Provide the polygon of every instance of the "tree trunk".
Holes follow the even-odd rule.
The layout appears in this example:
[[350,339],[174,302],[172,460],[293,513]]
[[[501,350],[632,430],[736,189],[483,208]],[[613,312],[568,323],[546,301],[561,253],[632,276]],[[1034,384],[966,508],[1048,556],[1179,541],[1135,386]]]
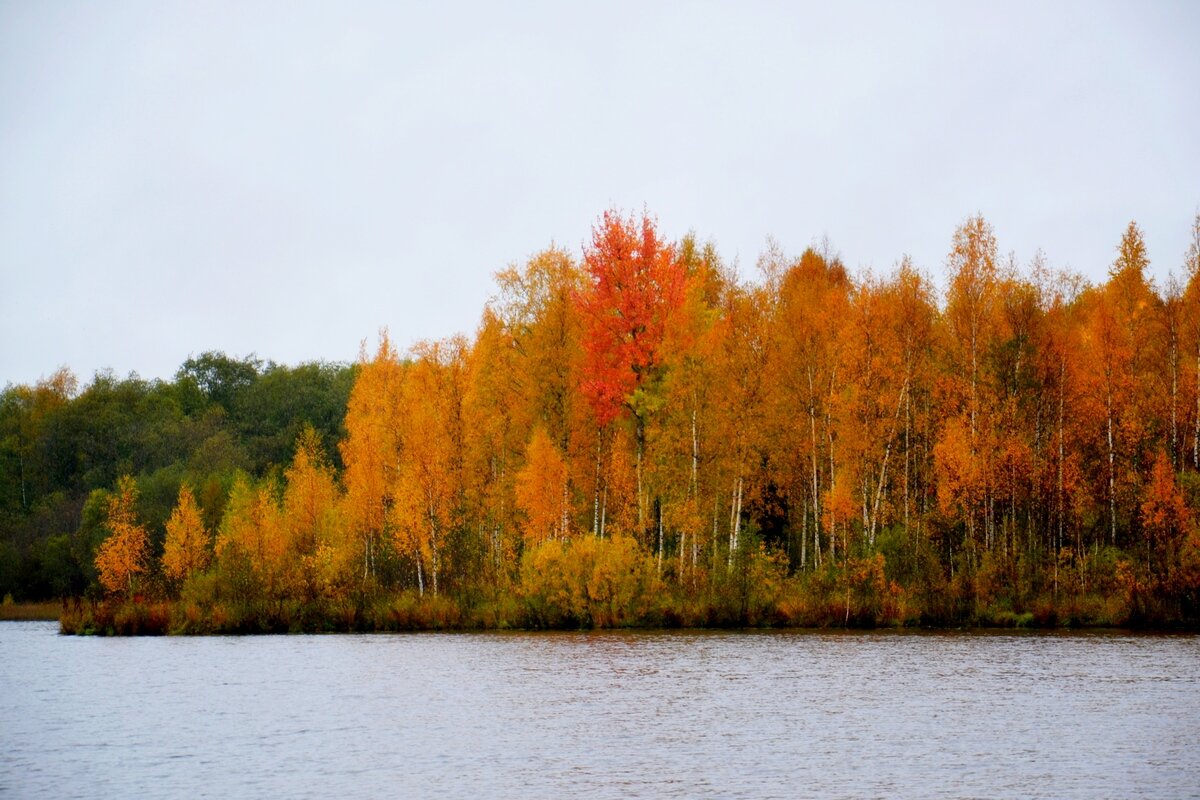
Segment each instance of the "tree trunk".
[[811,442],[811,482],[813,506],[815,552],[820,552],[819,540],[821,523],[817,434],[816,429],[815,389],[811,369],[808,373],[809,391],[809,407]]
[[662,514],[661,501],[656,500],[657,514],[657,568],[658,574],[661,578],[664,553],[664,536]]
[[687,531],[685,527],[680,533],[677,546],[678,574],[680,581],[685,573],[685,557],[687,538]]
[[742,503],[743,480],[740,476],[736,479],[731,506],[730,544],[728,558],[728,566],[732,566],[734,556],[740,545],[740,522]]
[[432,547],[433,552],[432,559],[432,586],[434,597],[438,596],[439,592],[440,554],[435,540]]
[[599,429],[597,431],[597,447],[595,463],[594,502],[593,525],[593,535],[598,537],[601,535],[600,518],[601,474],[601,449],[602,435]]
[[636,480],[638,523],[638,536],[641,541],[646,529],[646,515],[643,485],[643,460],[645,437],[645,424],[642,416],[636,415]]
[[698,470],[699,450],[697,424],[697,413],[694,401],[691,416],[692,454],[691,491],[694,498],[698,493]]
[[906,391],[905,396],[905,417],[904,444],[905,456],[903,490],[904,501],[903,506],[903,513],[905,534],[906,538],[909,532],[910,506],[910,471],[911,467],[910,444],[911,416],[910,399]]
[[562,492],[561,520],[560,525],[560,535],[562,539],[566,540],[569,530],[569,512],[570,504],[568,479],[564,479],[563,483]]
[[800,541],[800,568],[802,572],[806,570],[807,540],[808,508],[808,502],[806,497],[803,506],[803,510]]
[[1064,468],[1065,453],[1064,430],[1065,358],[1061,358],[1060,363],[1060,377],[1058,407],[1058,452],[1057,475],[1057,498],[1058,502],[1057,537],[1056,545],[1054,549],[1054,581],[1055,596],[1057,600],[1058,586],[1059,554],[1062,550],[1065,519],[1065,501]]
[[874,550],[881,500],[886,480],[886,475],[892,447],[903,403],[907,395],[908,387],[907,379],[901,389],[896,408],[891,429],[885,446],[885,450],[870,516],[869,537],[869,547]]
[[24,451],[22,446],[18,443],[18,457],[20,478],[21,494],[21,505],[22,509],[28,509],[26,482],[24,466]]
[[1107,445],[1108,479],[1110,514],[1110,544],[1115,546],[1116,532],[1115,472],[1115,450],[1113,425],[1112,393],[1110,387],[1106,394],[1107,426]]
[[1170,348],[1171,393],[1171,407],[1170,411],[1171,421],[1171,464],[1178,471],[1180,459],[1178,443],[1177,406],[1178,394],[1178,351],[1173,330]]
[[607,486],[605,486],[603,490],[600,505],[599,532],[599,538],[605,538],[606,522],[607,500]]

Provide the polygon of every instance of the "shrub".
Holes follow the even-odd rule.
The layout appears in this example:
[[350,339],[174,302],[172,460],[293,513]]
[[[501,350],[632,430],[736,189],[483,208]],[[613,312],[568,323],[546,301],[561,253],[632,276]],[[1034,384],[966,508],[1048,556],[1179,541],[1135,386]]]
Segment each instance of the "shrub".
[[568,541],[548,541],[527,552],[522,564],[522,595],[529,624],[535,627],[616,627],[640,624],[655,618],[660,587],[654,562],[631,537],[619,535],[606,539],[584,536]]

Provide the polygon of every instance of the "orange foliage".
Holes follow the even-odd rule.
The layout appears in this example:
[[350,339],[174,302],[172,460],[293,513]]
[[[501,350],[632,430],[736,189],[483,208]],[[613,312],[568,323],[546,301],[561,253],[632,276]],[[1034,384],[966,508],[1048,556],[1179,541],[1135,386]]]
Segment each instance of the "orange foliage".
[[344,467],[346,517],[360,544],[364,580],[374,572],[374,548],[384,530],[387,509],[392,502],[400,444],[398,420],[401,414],[404,379],[404,370],[385,330],[373,359],[368,360],[364,349],[360,357],[359,372],[350,396],[345,421],[347,434],[340,446]]
[[145,528],[137,522],[135,508],[138,492],[135,480],[127,475],[119,480],[116,491],[108,500],[106,526],[110,533],[98,549],[95,561],[101,584],[106,591],[113,594],[123,592],[132,596],[135,578],[146,571],[148,552],[147,533]]
[[[1094,288],[1035,257],[1026,276],[1013,258],[1001,260],[993,227],[979,215],[968,218],[954,232],[946,262],[945,301],[939,308],[934,283],[906,258],[887,274],[851,273],[827,243],[790,258],[774,246],[759,261],[760,279],[744,279],[691,236],[676,244],[662,240],[651,216],[605,212],[578,261],[555,247],[498,274],[499,294],[486,308],[474,337],[421,343],[401,357],[384,332],[373,355],[362,354],[347,406],[339,476],[311,427],[302,433],[281,484],[237,478],[216,536],[217,569],[276,597],[339,598],[384,588],[480,591],[489,601],[522,580],[525,599],[552,619],[621,625],[651,607],[646,592],[671,582],[689,595],[728,586],[755,553],[836,594],[843,619],[903,619],[920,586],[930,594],[950,588],[943,611],[952,617],[971,601],[1019,614],[1037,598],[1113,590],[1117,606],[1200,579],[1200,544],[1187,505],[1200,471],[1200,215],[1182,279],[1156,290],[1140,229],[1125,228],[1107,281]],[[96,558],[106,590],[128,592],[145,569],[146,533],[133,518],[135,487],[127,477],[109,502],[107,538]],[[185,579],[208,568],[208,538],[191,488],[184,485],[167,528],[162,570],[171,579]],[[34,457],[31,437],[43,410],[69,402],[74,380],[63,373],[12,400],[25,411],[10,440],[19,458]],[[219,508],[221,484],[202,484],[205,509]]]
[[556,539],[565,537],[568,516],[567,497],[567,469],[564,460],[543,429],[539,427],[535,429],[526,452],[526,464],[517,475],[515,491],[517,504],[526,516],[526,523],[523,530],[526,547],[533,547],[548,539]]
[[163,569],[167,577],[177,580],[185,580],[193,574],[207,569],[211,558],[211,538],[204,526],[201,514],[190,486],[185,482],[180,488],[176,506],[166,524],[166,536],[162,561]]

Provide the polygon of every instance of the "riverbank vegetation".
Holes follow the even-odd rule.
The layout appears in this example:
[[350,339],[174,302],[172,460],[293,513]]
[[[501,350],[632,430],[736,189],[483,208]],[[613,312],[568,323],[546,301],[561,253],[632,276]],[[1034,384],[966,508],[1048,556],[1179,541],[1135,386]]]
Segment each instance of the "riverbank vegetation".
[[313,364],[290,368],[210,353],[188,360],[171,383],[98,375],[81,393],[65,371],[35,386],[7,387],[0,410],[1,591],[21,598],[72,597],[61,620],[65,632],[163,633],[737,625],[1197,625],[1200,610],[1200,217],[1178,277],[1156,286],[1140,231],[1132,222],[1119,239],[1106,282],[1095,286],[1036,257],[1029,265],[1001,256],[990,224],[973,216],[953,233],[942,288],[905,258],[888,273],[851,273],[826,245],[791,257],[773,248],[762,256],[756,280],[742,279],[709,244],[664,242],[650,217],[606,213],[579,260],[556,248],[501,272],[475,335],[420,343],[401,353],[384,332],[353,366]]
[[63,605],[58,601],[23,602],[19,603],[14,602],[9,594],[0,603],[0,621],[60,620]]

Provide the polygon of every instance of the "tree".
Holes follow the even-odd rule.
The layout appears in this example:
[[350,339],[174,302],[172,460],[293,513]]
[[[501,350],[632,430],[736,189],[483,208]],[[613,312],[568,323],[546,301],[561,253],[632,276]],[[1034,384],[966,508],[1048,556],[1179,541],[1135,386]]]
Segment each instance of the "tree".
[[[838,343],[841,329],[848,316],[852,284],[843,265],[833,256],[827,257],[810,246],[793,264],[780,263],[772,268],[781,273],[776,281],[778,294],[772,321],[772,335],[777,352],[777,367],[771,371],[773,394],[771,414],[779,442],[783,443],[780,479],[793,498],[793,513],[800,512],[801,518],[792,522],[801,531],[802,563],[807,561],[807,546],[810,521],[814,564],[821,564],[822,524],[827,517],[821,507],[836,479],[835,432],[832,427],[831,400],[839,384]],[[739,328],[745,323],[739,319],[733,322]],[[784,262],[782,255],[776,254],[775,261]]]
[[440,594],[440,580],[447,554],[447,542],[452,533],[461,529],[464,508],[463,457],[463,404],[467,364],[466,342],[461,337],[448,340],[420,344],[413,350],[416,357],[405,381],[402,412],[399,418],[399,433],[403,443],[394,484],[394,503],[389,512],[392,534],[399,551],[412,555],[416,563],[419,591],[424,594],[427,565],[434,595]]
[[350,394],[345,417],[346,437],[340,445],[344,470],[346,517],[358,540],[362,559],[362,580],[365,584],[375,573],[376,545],[384,533],[388,509],[392,506],[401,445],[399,422],[402,412],[405,372],[385,330],[381,333],[378,348],[373,358],[368,360],[364,343],[360,357],[358,374]]
[[234,413],[239,398],[259,377],[262,362],[252,355],[242,359],[232,358],[216,351],[209,351],[187,359],[176,373],[177,383],[193,385],[202,395],[207,403],[219,405],[229,413]]
[[218,561],[224,570],[237,577],[239,591],[243,592],[243,599],[249,599],[260,593],[269,598],[283,599],[292,589],[290,556],[284,519],[279,507],[276,484],[268,478],[255,486],[244,476],[238,476],[231,491],[228,503],[216,537],[215,552]]
[[1085,333],[1088,355],[1091,404],[1103,422],[1094,429],[1102,440],[1104,496],[1108,505],[1109,545],[1117,545],[1120,523],[1133,521],[1132,499],[1136,491],[1137,477],[1148,444],[1149,400],[1152,388],[1148,367],[1148,326],[1155,308],[1155,298],[1144,274],[1149,264],[1140,230],[1132,221],[1124,234],[1106,284],[1090,296],[1090,312]]
[[513,415],[530,424],[541,423],[554,443],[565,453],[570,451],[571,420],[578,392],[577,379],[580,357],[580,319],[575,299],[584,289],[584,276],[566,251],[552,247],[530,259],[523,269],[509,268],[496,275],[500,295],[494,302],[494,312],[508,337],[507,343],[514,354],[514,389],[518,396],[512,399],[526,408]]
[[1185,257],[1184,272],[1185,286],[1181,306],[1183,330],[1190,341],[1189,350],[1190,355],[1194,355],[1194,366],[1188,360],[1193,372],[1191,384],[1194,404],[1192,424],[1192,468],[1200,472],[1200,213],[1197,213],[1192,225],[1190,241]]
[[[45,454],[38,452],[45,449],[47,426],[53,422],[54,416],[72,400],[77,391],[77,380],[69,370],[62,368],[53,373],[50,378],[40,380],[32,387],[24,386],[6,387],[0,398],[0,459],[0,473],[5,479],[0,481],[0,509],[28,510],[33,500],[50,490],[53,484],[53,474]],[[7,455],[16,461],[15,475],[6,470]],[[9,488],[15,493],[13,497],[7,497]]]
[[108,500],[105,526],[110,533],[98,550],[95,561],[102,587],[110,594],[125,593],[127,597],[132,597],[135,585],[135,578],[145,572],[148,549],[146,529],[138,523],[135,509],[138,492],[136,483],[130,475],[120,478],[115,492]]
[[565,461],[543,428],[537,427],[534,432],[527,447],[525,465],[516,476],[516,497],[517,505],[525,515],[524,538],[527,549],[535,547],[548,539],[559,539],[567,536],[568,512],[566,485],[567,479],[567,469]]
[[526,365],[516,346],[512,328],[498,317],[489,305],[484,312],[470,356],[470,365],[463,411],[465,421],[464,464],[471,515],[477,524],[481,548],[487,550],[485,570],[493,583],[507,580],[515,569],[517,539],[510,534],[517,531],[513,494],[513,480],[528,425],[529,408],[523,395],[528,376],[522,368]]
[[648,448],[655,456],[649,460],[648,480],[659,499],[658,568],[662,570],[667,532],[677,532],[678,575],[682,577],[687,569],[693,570],[698,566],[708,504],[705,499],[713,497],[714,445],[712,440],[715,400],[723,376],[717,372],[715,356],[723,330],[719,323],[721,298],[732,280],[711,243],[700,247],[691,233],[679,245],[679,260],[687,275],[686,297],[666,330],[663,347],[662,411],[653,418],[647,434]]
[[163,570],[167,577],[176,580],[185,580],[207,568],[211,559],[211,538],[204,525],[200,510],[190,486],[186,482],[180,487],[176,506],[166,524],[166,536],[162,560]]
[[[1034,265],[1034,279],[1038,285],[1043,317],[1035,333],[1035,368],[1047,404],[1046,417],[1052,422],[1047,444],[1048,454],[1043,461],[1045,468],[1043,497],[1053,498],[1046,506],[1048,534],[1052,532],[1053,581],[1056,593],[1058,585],[1059,556],[1068,538],[1068,525],[1074,505],[1070,500],[1079,492],[1081,479],[1078,462],[1079,412],[1083,367],[1077,354],[1082,350],[1080,307],[1079,299],[1086,286],[1080,275],[1048,269],[1043,261],[1037,260]],[[1082,553],[1082,528],[1072,523],[1074,534],[1074,553]]]
[[[684,301],[686,280],[674,248],[660,240],[653,220],[644,212],[640,220],[607,210],[593,231],[592,242],[583,255],[589,283],[578,299],[583,323],[583,373],[582,390],[602,431],[626,410],[634,417],[637,479],[638,528],[644,531],[646,524],[646,502],[643,491],[642,470],[647,416],[657,407],[651,384],[661,377],[662,345],[671,316]],[[596,487],[597,501],[602,493],[599,480]]]
[[299,579],[307,598],[331,593],[347,582],[351,573],[351,554],[347,545],[343,520],[339,514],[340,500],[333,469],[326,463],[324,447],[319,434],[311,425],[306,425],[297,439],[293,461],[285,471],[285,484],[282,509],[294,570],[300,571]]
[[[996,337],[995,313],[999,288],[995,235],[990,225],[980,215],[969,218],[956,230],[947,263],[949,278],[945,319],[950,334],[946,356],[950,366],[943,377],[943,395],[947,404],[942,414],[947,418],[959,417],[962,424],[955,432],[953,441],[945,440],[941,452],[954,455],[955,471],[965,491],[956,504],[966,524],[968,552],[974,554],[978,542],[980,522],[984,523],[984,544],[990,544],[991,534],[990,499],[991,443],[986,440],[992,431],[983,389],[984,358]],[[945,465],[952,462],[943,457]]]
[[724,295],[722,329],[718,335],[720,344],[715,355],[715,373],[721,377],[718,387],[714,431],[719,489],[713,494],[713,549],[715,554],[719,517],[725,518],[723,499],[728,498],[727,554],[726,569],[730,568],[741,545],[743,510],[753,496],[752,472],[763,450],[764,433],[770,410],[768,406],[768,379],[771,374],[772,341],[770,325],[771,296],[764,287],[734,286]]
[[1171,580],[1173,566],[1177,563],[1179,547],[1191,525],[1189,511],[1179,487],[1169,457],[1160,449],[1152,468],[1149,483],[1140,509],[1147,550],[1147,568],[1162,584]]

